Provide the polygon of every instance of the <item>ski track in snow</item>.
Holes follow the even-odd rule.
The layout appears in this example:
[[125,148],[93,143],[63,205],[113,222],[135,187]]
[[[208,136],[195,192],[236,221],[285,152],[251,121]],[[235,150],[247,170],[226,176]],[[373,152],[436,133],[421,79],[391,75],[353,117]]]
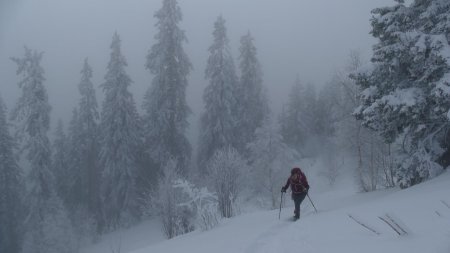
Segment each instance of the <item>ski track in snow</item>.
[[[292,246],[295,245],[295,247],[301,249],[302,253],[307,253],[314,252],[308,239],[308,234],[302,228],[302,220],[295,221],[295,222],[291,220],[292,218],[287,219],[283,217],[284,220],[281,220],[280,223],[270,227],[264,232],[259,235],[256,240],[251,243],[244,252],[247,253],[285,253],[292,252]],[[303,216],[306,217],[312,214],[312,212],[308,212]]]
[[276,231],[280,230],[275,227],[272,227],[273,231],[270,230],[263,233],[259,236],[258,236],[257,240],[250,244],[248,248],[245,251],[245,253],[254,253],[259,252],[263,253],[268,252],[273,252],[278,251],[279,253],[280,246],[283,244],[279,241],[281,240],[276,235]]
[[286,228],[287,225],[293,225],[289,223],[292,221],[280,221],[281,223],[273,226],[264,232],[259,235],[253,243],[251,243],[245,251],[245,253],[260,253],[279,252],[283,252],[279,250],[283,244],[282,239],[279,235],[282,230]]

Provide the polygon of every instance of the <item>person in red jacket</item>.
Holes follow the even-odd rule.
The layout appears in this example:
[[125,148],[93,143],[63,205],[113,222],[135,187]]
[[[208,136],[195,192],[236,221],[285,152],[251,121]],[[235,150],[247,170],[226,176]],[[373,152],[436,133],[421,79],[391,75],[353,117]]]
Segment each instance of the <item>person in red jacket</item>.
[[291,170],[291,175],[288,179],[286,185],[282,187],[281,191],[282,191],[284,194],[289,187],[290,186],[292,193],[292,198],[295,204],[294,219],[296,220],[300,218],[300,205],[305,198],[308,192],[309,188],[310,188],[307,180],[305,175],[301,170],[301,169],[296,167]]

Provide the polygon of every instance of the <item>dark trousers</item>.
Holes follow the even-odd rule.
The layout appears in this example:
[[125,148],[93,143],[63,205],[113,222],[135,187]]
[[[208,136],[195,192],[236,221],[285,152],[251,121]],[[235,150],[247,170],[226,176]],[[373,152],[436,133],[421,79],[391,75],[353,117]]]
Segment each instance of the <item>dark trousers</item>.
[[300,214],[300,205],[305,198],[307,194],[307,192],[302,192],[304,193],[294,193],[292,194],[292,198],[294,202],[295,206],[295,210],[294,213],[296,218],[299,218]]

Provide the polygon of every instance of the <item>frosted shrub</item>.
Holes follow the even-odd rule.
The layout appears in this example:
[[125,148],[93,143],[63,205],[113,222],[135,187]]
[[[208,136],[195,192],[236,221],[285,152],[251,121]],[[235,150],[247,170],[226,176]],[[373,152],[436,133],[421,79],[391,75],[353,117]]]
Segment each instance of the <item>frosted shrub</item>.
[[236,200],[241,190],[241,171],[245,171],[247,166],[245,161],[244,161],[234,148],[225,148],[216,152],[209,162],[208,170],[211,182],[217,194],[219,209],[221,213],[222,217],[229,218],[235,214],[236,207],[235,209]]
[[411,156],[405,159],[397,173],[398,181],[400,187],[403,188],[409,187],[422,182],[423,181],[428,178],[434,177],[438,175],[442,172],[442,166],[433,161],[432,157],[424,150],[420,150]]
[[144,199],[143,204],[143,213],[150,216],[155,214],[160,216],[163,224],[164,231],[167,237],[170,238],[192,231],[197,228],[204,230],[208,230],[216,226],[220,220],[220,215],[218,211],[218,201],[216,195],[208,191],[206,187],[199,188],[187,181],[179,177],[175,170],[176,166],[176,162],[172,160],[166,165],[164,176],[160,178],[159,185],[157,192],[148,193]]
[[174,186],[174,187],[182,191],[184,202],[178,205],[186,208],[191,211],[190,213],[194,214],[194,218],[195,224],[203,230],[208,230],[214,227],[219,223],[220,217],[218,210],[218,200],[216,195],[208,191],[206,187],[198,188],[194,185],[185,180],[176,180]]
[[162,220],[164,232],[168,238],[172,238],[176,236],[194,230],[190,224],[189,219],[190,214],[187,209],[181,208],[178,204],[182,202],[182,197],[179,190],[173,187],[173,182],[179,178],[177,171],[177,164],[175,160],[170,160],[163,169],[164,175],[159,179],[157,192],[153,197],[156,209]]
[[142,213],[149,216],[154,215],[160,216],[163,226],[164,232],[169,239],[179,235],[193,231],[197,227],[197,223],[201,227],[211,228],[217,224],[211,219],[207,226],[203,226],[202,217],[209,217],[213,214],[207,212],[210,204],[216,201],[213,195],[208,193],[206,189],[198,189],[194,186],[181,178],[177,171],[177,162],[172,158],[163,168],[163,175],[160,177],[156,191],[145,194],[142,207],[143,207]]

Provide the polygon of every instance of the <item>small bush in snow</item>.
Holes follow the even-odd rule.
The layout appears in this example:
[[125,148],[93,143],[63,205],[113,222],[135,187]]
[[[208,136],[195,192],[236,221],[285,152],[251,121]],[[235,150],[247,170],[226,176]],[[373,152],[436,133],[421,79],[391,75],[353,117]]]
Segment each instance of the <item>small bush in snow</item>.
[[241,171],[246,171],[247,166],[245,161],[240,156],[235,149],[229,147],[224,149],[218,150],[211,159],[208,166],[209,177],[216,193],[217,193],[219,209],[221,213],[222,217],[228,218],[235,215],[236,207],[236,201],[241,189]]
[[143,203],[143,213],[148,216],[159,215],[162,221],[164,232],[169,239],[179,235],[192,231],[197,228],[204,230],[210,229],[219,223],[220,217],[218,210],[218,201],[216,195],[212,194],[205,188],[197,188],[196,186],[181,178],[177,172],[177,165],[175,160],[170,160],[164,168],[164,174],[160,177],[156,191],[147,193]]
[[400,188],[405,188],[419,183],[423,181],[428,178],[434,177],[438,175],[442,172],[442,166],[433,161],[432,156],[424,150],[420,150],[413,155],[405,159],[397,173],[398,180]]
[[175,160],[170,160],[163,169],[163,174],[159,179],[157,191],[150,195],[151,200],[146,202],[154,206],[157,213],[161,218],[163,225],[164,232],[169,239],[179,235],[192,231],[194,228],[192,220],[194,216],[188,208],[178,205],[183,202],[183,196],[180,192],[180,190],[174,187],[174,182],[180,178],[177,172],[177,164]]
[[174,186],[174,187],[182,191],[183,198],[185,201],[179,205],[186,208],[191,211],[191,213],[195,214],[195,220],[196,226],[200,227],[203,230],[208,230],[214,227],[219,223],[220,217],[218,210],[218,200],[216,195],[208,191],[206,187],[202,188],[197,188],[192,184],[185,180],[176,180]]

